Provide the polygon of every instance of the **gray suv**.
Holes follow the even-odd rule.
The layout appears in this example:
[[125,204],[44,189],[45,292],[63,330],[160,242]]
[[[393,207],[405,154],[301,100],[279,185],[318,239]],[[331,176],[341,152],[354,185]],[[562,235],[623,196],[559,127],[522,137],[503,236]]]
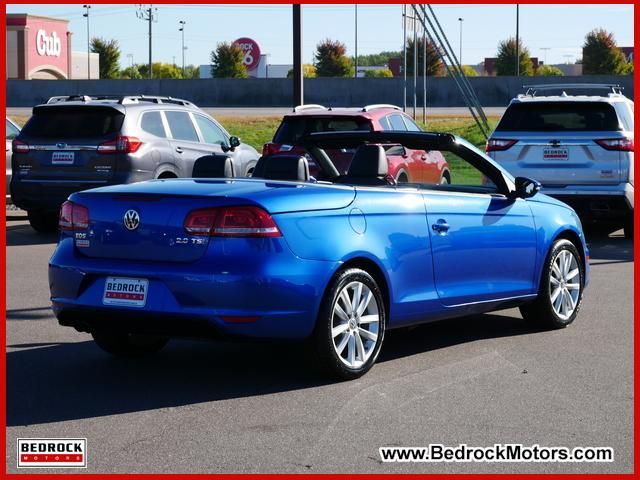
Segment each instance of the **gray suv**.
[[245,175],[253,169],[259,156],[255,148],[241,143],[212,118],[190,102],[169,97],[133,96],[65,96],[52,98],[45,104],[34,107],[32,116],[13,142],[11,196],[15,205],[27,211],[31,226],[38,231],[56,231],[59,207],[72,192],[112,184],[129,183],[158,178],[163,179],[192,176],[194,163],[199,158],[212,155],[227,155],[232,159],[237,177]]
[[[624,227],[625,236],[633,237],[634,181],[634,102],[622,95],[620,86],[607,84],[529,85],[527,93],[512,100],[496,128],[487,141],[486,153],[516,176],[525,176],[541,181],[544,193],[557,198],[573,207],[584,222],[607,223],[617,227]],[[611,91],[606,95],[566,94],[567,91],[586,91],[605,89]],[[536,92],[558,90],[560,94],[539,96]]]

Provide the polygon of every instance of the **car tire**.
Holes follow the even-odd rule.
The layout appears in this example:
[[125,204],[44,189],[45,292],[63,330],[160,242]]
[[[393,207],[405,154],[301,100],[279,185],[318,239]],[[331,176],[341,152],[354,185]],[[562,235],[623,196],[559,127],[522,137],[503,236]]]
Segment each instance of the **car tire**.
[[29,222],[32,228],[39,233],[53,233],[57,231],[58,227],[58,215],[55,213],[31,210],[27,212]]
[[168,338],[164,337],[147,335],[138,335],[116,332],[97,331],[91,333],[96,344],[104,351],[112,355],[128,357],[144,357],[153,355],[160,351],[168,342]]
[[324,374],[334,378],[346,380],[356,379],[370,370],[377,358],[384,340],[386,317],[386,309],[382,293],[373,277],[365,271],[357,268],[351,268],[338,272],[329,285],[323,298],[312,340],[315,366]]
[[624,233],[624,237],[627,239],[633,239],[634,237],[634,221],[633,212],[632,212],[627,215],[627,217],[623,226]]
[[402,172],[397,176],[396,180],[396,184],[404,184],[409,183],[409,179],[406,173]]
[[584,266],[581,256],[573,243],[565,239],[560,239],[553,244],[546,259],[542,274],[538,295],[535,301],[520,307],[520,311],[524,319],[533,326],[549,329],[559,329],[565,327],[574,321],[580,309],[584,286]]
[[446,173],[444,173],[441,178],[439,183],[442,185],[447,185],[451,183],[450,180],[449,175]]

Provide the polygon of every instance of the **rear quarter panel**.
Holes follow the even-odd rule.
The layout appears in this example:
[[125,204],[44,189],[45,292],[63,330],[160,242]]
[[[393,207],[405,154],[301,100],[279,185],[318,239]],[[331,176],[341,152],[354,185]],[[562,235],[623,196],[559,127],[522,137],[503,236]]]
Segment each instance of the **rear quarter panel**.
[[389,297],[389,326],[393,327],[414,321],[440,309],[440,304],[434,288],[430,240],[427,225],[424,203],[420,194],[415,191],[390,191],[386,189],[358,188],[354,202],[343,209],[279,214],[274,217],[290,248],[295,255],[305,259],[338,262],[340,266],[361,259],[373,262],[384,276]]

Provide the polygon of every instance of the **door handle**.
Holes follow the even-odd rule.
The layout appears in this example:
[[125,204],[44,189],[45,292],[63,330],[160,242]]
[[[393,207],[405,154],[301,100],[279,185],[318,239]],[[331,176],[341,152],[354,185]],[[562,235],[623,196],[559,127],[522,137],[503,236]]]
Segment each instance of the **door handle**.
[[421,158],[422,161],[426,161],[428,160],[428,156],[426,154],[422,154],[420,158]]
[[179,146],[175,148],[175,151],[178,153],[182,154],[184,150],[180,147]]
[[444,235],[445,234],[449,231],[450,227],[450,225],[443,219],[439,219],[436,223],[432,224],[432,230],[437,233]]

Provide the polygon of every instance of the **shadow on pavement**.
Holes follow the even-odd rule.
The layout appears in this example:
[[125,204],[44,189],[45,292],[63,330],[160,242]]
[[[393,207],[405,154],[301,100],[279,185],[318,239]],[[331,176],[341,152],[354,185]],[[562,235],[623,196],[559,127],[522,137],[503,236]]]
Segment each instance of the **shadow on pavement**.
[[[317,375],[311,367],[304,344],[229,343],[174,340],[157,357],[138,360],[128,360],[108,356],[90,341],[73,343],[11,344],[7,355],[7,426],[13,426],[55,422],[171,407],[316,387],[333,382]],[[478,339],[527,334],[532,332],[521,319],[498,315],[484,315],[426,325],[412,330],[390,331],[379,363]]]
[[587,243],[589,248],[592,265],[612,263],[630,262],[634,262],[634,248],[633,239],[627,239],[622,235],[620,231],[612,233],[605,231],[588,231],[586,234]]
[[22,223],[18,224],[8,224],[6,227],[6,247],[17,246],[37,245],[52,244],[56,244],[58,240],[58,233],[45,234],[39,233],[32,229],[29,224]]

